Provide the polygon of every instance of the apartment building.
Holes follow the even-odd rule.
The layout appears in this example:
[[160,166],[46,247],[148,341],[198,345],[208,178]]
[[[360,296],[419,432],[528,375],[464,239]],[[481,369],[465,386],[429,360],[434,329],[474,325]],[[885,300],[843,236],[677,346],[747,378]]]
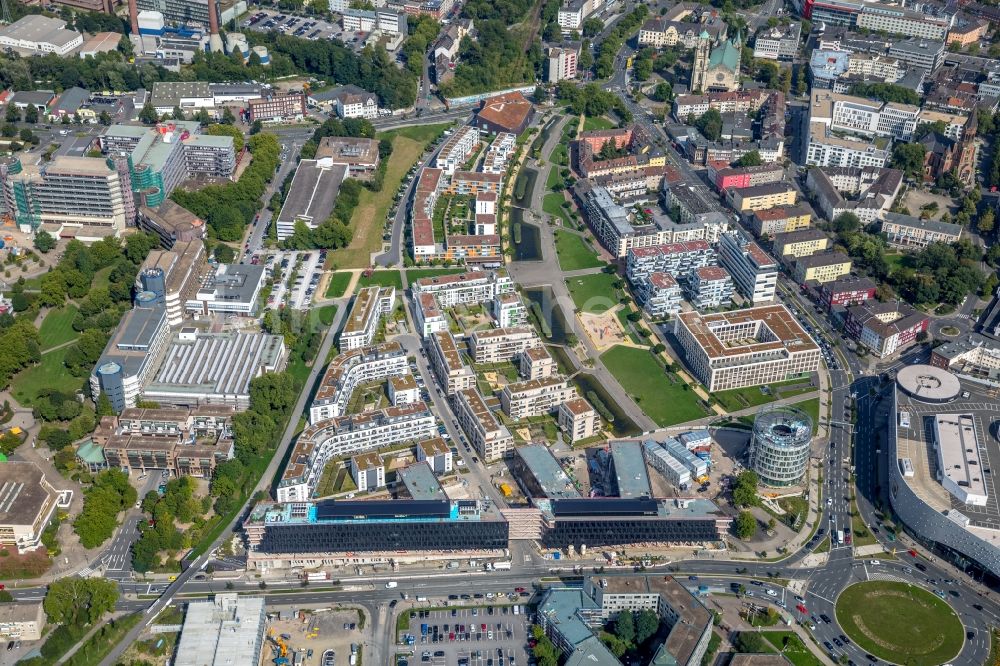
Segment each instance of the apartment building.
[[695,377],[704,384],[709,392],[759,385],[805,376],[819,368],[821,350],[784,305],[764,305],[736,311],[703,315],[686,311],[675,318],[674,333],[685,352],[686,363]]
[[10,641],[32,641],[41,639],[46,623],[46,617],[42,601],[30,602],[6,603],[0,605],[0,638]]
[[822,285],[820,296],[822,302],[829,310],[834,306],[850,306],[864,303],[875,298],[877,290],[877,284],[869,278],[853,277],[845,277]]
[[498,132],[487,149],[481,169],[484,172],[488,173],[501,174],[505,173],[511,160],[513,159],[515,153],[517,136],[512,133],[506,132]]
[[807,207],[800,205],[792,205],[790,206],[781,206],[760,210],[755,210],[750,218],[750,227],[759,238],[765,235],[772,237],[776,235],[808,228],[811,223],[811,213]]
[[412,404],[420,400],[420,390],[416,380],[412,374],[390,376],[387,382],[387,394],[391,404],[397,406]]
[[820,122],[811,122],[809,126],[809,135],[806,151],[806,164],[821,167],[885,167],[891,154],[888,150],[878,147],[874,142],[844,138],[833,133],[827,124]]
[[717,266],[706,266],[693,269],[688,273],[684,282],[684,289],[688,299],[698,311],[728,306],[731,302],[735,287],[730,273],[724,268]]
[[627,255],[626,274],[630,282],[635,284],[655,272],[666,273],[676,277],[687,273],[694,268],[717,264],[716,254],[709,243],[703,239],[685,242],[657,245],[648,247],[630,248]]
[[466,171],[456,170],[453,175],[450,182],[444,188],[444,192],[455,195],[472,195],[476,196],[484,192],[499,194],[503,179],[503,175],[499,173],[490,173],[475,171]]
[[398,342],[388,342],[377,345],[362,347],[345,351],[332,360],[323,375],[319,386],[309,407],[309,423],[314,424],[319,421],[344,415],[349,401],[355,389],[360,385],[406,375],[410,372],[406,353]]
[[929,324],[929,317],[905,303],[896,301],[882,303],[874,300],[870,300],[847,308],[844,327],[848,334],[879,358],[885,358],[905,349],[915,343],[919,335],[926,332]]
[[794,271],[794,278],[799,284],[816,283],[825,283],[833,281],[843,276],[850,274],[852,263],[850,257],[841,252],[828,252],[799,257],[795,262]]
[[398,12],[383,8],[379,8],[375,10],[370,10],[347,8],[342,13],[342,26],[345,32],[369,32],[378,31],[391,35],[400,34],[404,35],[408,33],[407,15],[402,12]]
[[499,328],[511,328],[527,326],[528,318],[528,311],[519,294],[515,292],[505,292],[495,295],[492,304],[492,312]]
[[682,289],[678,282],[671,274],[663,272],[652,272],[632,284],[637,300],[651,317],[659,319],[675,314],[681,309]]
[[424,293],[416,292],[414,299],[414,309],[417,329],[420,333],[422,338],[426,339],[436,332],[441,331],[447,331],[449,327],[448,321],[443,311],[438,305],[437,301],[432,293]]
[[392,313],[395,301],[395,287],[369,287],[361,289],[355,298],[346,323],[340,335],[340,350],[345,351],[370,346],[374,340],[381,318]]
[[731,274],[737,289],[742,296],[754,304],[770,302],[774,299],[778,274],[777,262],[740,230],[723,233],[720,239],[719,248],[721,263]]
[[557,366],[554,360],[543,345],[526,349],[518,358],[518,368],[520,376],[527,380],[532,380],[546,378],[551,376],[557,372]]
[[474,387],[458,391],[456,395],[456,416],[461,426],[479,455],[486,463],[496,462],[514,448],[514,440],[506,426],[501,425],[487,406],[481,393]]
[[557,21],[563,34],[574,32],[581,32],[583,21],[589,16],[605,5],[604,0],[568,0],[558,8]]
[[541,379],[527,380],[506,385],[500,394],[501,408],[506,415],[515,420],[538,416],[555,412],[562,403],[578,397],[576,389],[564,378],[560,376],[554,376]]
[[585,399],[578,397],[566,401],[559,405],[557,420],[559,426],[569,439],[571,443],[593,436],[599,432],[600,420],[596,411]]
[[377,117],[379,109],[377,95],[352,84],[347,84],[332,91],[331,102],[338,116],[342,118],[362,118],[371,120]]
[[390,407],[362,414],[348,415],[320,421],[306,428],[300,435],[293,449],[278,486],[277,497],[279,502],[305,501],[311,498],[327,463],[333,458],[347,456],[404,442],[417,442],[437,435],[436,418],[423,402],[398,407]]
[[748,113],[758,111],[768,100],[772,91],[761,90],[751,91],[740,90],[732,92],[712,92],[701,95],[679,95],[674,99],[673,110],[674,118],[682,122],[690,115],[698,117],[706,112],[711,108],[723,113],[731,112],[738,113]]
[[772,242],[772,248],[775,255],[781,257],[791,257],[795,259],[812,255],[829,250],[831,241],[825,232],[814,228],[809,228],[775,235]]
[[723,161],[719,162],[714,161],[707,164],[707,171],[709,179],[720,192],[724,193],[731,188],[743,188],[772,183],[781,182],[784,178],[784,167],[779,164],[765,164],[748,167],[730,167],[728,162]]
[[885,214],[881,224],[881,232],[885,235],[889,245],[902,248],[922,248],[933,242],[952,243],[958,241],[963,233],[961,225],[948,223],[937,220],[927,220],[907,215],[889,212]]
[[573,79],[577,78],[577,65],[579,54],[578,48],[570,46],[564,47],[549,47],[546,58],[546,80],[552,83],[556,83],[562,80]]
[[480,132],[475,126],[465,126],[456,130],[446,141],[435,158],[433,167],[441,170],[446,176],[452,176],[456,170],[460,169],[480,145]]
[[362,493],[375,491],[385,487],[385,467],[381,458],[376,452],[364,452],[351,457],[349,469],[358,491]]
[[445,308],[452,307],[459,304],[486,303],[492,300],[496,294],[513,291],[514,285],[504,268],[494,271],[470,271],[461,274],[419,278],[412,287],[415,292],[433,294],[440,307]]
[[898,59],[879,54],[861,53],[851,53],[848,57],[846,75],[866,79],[876,79],[889,83],[893,83],[899,80],[905,72],[905,65],[902,65]]
[[757,33],[754,43],[754,58],[773,60],[791,60],[797,55],[801,34],[801,23],[794,22],[789,24],[763,28]]
[[928,40],[944,41],[954,22],[954,14],[945,14],[937,16],[925,12],[912,10],[904,7],[877,3],[866,3],[857,18],[857,27],[876,32],[884,32],[892,35],[896,34]]
[[797,195],[796,189],[787,183],[779,182],[765,184],[743,188],[732,188],[726,191],[727,200],[734,209],[745,214],[755,211],[773,208],[779,206],[790,206],[795,204]]
[[897,169],[870,167],[828,167],[809,170],[806,177],[806,185],[813,195],[817,210],[830,220],[834,220],[843,213],[849,212],[855,214],[863,224],[869,224],[880,218],[890,209],[895,198],[902,187],[903,173]]
[[439,437],[435,437],[428,439],[417,442],[416,451],[417,462],[427,462],[431,470],[436,474],[446,474],[452,472],[453,468],[453,455],[451,450],[445,440]]
[[430,337],[428,357],[439,381],[448,397],[468,388],[476,387],[476,376],[471,367],[465,364],[454,338],[448,330],[434,332]]
[[489,364],[513,361],[516,357],[528,349],[542,345],[541,341],[531,328],[522,327],[514,328],[497,328],[486,330],[474,331],[469,338],[469,345],[475,364]]

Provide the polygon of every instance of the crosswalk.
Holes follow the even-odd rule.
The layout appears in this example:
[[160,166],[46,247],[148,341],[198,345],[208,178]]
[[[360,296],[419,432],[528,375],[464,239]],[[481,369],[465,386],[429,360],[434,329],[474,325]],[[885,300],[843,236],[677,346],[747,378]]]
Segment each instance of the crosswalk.
[[866,573],[868,580],[872,580],[890,582],[910,582],[906,579],[893,574],[869,571],[866,571]]

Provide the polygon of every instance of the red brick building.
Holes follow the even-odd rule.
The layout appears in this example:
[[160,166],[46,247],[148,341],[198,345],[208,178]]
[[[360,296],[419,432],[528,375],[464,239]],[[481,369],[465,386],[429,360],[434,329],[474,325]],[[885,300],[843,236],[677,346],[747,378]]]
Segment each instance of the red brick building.
[[248,102],[248,116],[251,123],[259,120],[263,122],[277,122],[304,118],[306,108],[305,95],[300,91],[263,98],[253,99]]

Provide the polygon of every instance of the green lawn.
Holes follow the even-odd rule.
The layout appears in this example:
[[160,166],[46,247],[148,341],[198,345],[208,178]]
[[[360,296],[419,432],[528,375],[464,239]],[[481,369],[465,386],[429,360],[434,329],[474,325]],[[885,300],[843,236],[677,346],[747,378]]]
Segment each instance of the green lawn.
[[765,639],[779,651],[795,666],[822,666],[823,662],[811,652],[795,632],[787,631],[767,631],[762,633]]
[[863,650],[892,663],[914,666],[936,666],[950,661],[962,649],[964,640],[962,623],[948,604],[929,592],[903,582],[871,581],[852,585],[841,592],[836,604],[836,614],[838,622],[846,634]]
[[604,273],[597,273],[592,275],[571,278],[565,282],[578,309],[592,313],[602,313],[618,303],[618,290],[613,286],[618,277]]
[[589,116],[585,118],[583,127],[584,131],[610,129],[618,126],[608,118],[601,116],[593,117]]
[[562,205],[566,200],[562,193],[550,192],[543,197],[543,210],[554,218],[561,220],[567,227],[570,223],[568,212]]
[[64,365],[65,357],[71,347],[67,346],[43,355],[40,363],[19,373],[14,378],[12,384],[12,393],[14,397],[21,405],[30,406],[42,390],[55,388],[65,392],[74,392],[82,388],[85,380],[73,377],[69,374]]
[[359,278],[358,283],[358,287],[379,286],[384,287],[393,286],[400,290],[402,286],[402,280],[399,270],[377,270],[367,277],[363,273]]
[[111,266],[98,270],[94,275],[93,288],[97,288],[101,287],[105,288],[109,288],[110,284],[109,276],[114,267]]
[[325,326],[329,326],[332,324],[337,311],[337,305],[328,305],[317,308],[316,311],[320,322]]
[[555,245],[560,267],[564,271],[569,271],[601,266],[605,265],[584,238],[576,234],[564,231],[557,230],[554,232],[555,238]]
[[912,259],[912,255],[901,253],[888,253],[883,255],[885,260],[889,267],[890,272],[899,268],[908,267],[912,267],[913,263]]
[[352,274],[348,272],[337,272],[332,275],[329,281],[326,294],[326,298],[340,298],[344,295],[352,277]]
[[778,382],[767,385],[768,392],[764,392],[760,386],[755,386],[716,392],[714,396],[722,407],[731,412],[769,403],[782,397],[789,397],[801,392],[817,390],[813,387],[791,390],[787,394],[781,395],[780,390],[781,386],[800,383],[808,383],[808,378],[800,378],[782,382]]
[[79,335],[72,327],[73,320],[78,312],[78,308],[72,304],[68,304],[62,307],[49,311],[40,327],[39,332],[42,351],[73,340]]
[[547,189],[553,190],[555,186],[563,180],[559,172],[560,167],[553,161],[551,168],[548,173],[546,184]]
[[820,403],[818,397],[791,404],[791,406],[795,407],[803,411],[811,417],[813,421],[813,434],[815,435],[818,429],[819,417],[819,411]]
[[662,427],[694,420],[707,415],[694,391],[671,375],[666,374],[647,350],[617,345],[602,354],[601,360],[629,395],[633,397],[647,415]]
[[441,123],[439,124],[411,126],[383,133],[379,138],[385,138],[393,136],[403,136],[418,141],[426,143],[435,139],[454,123]]

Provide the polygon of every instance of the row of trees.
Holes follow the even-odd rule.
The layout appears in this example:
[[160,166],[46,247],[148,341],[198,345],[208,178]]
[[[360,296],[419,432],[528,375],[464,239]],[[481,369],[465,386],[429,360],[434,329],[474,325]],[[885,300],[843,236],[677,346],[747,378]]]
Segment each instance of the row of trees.
[[610,77],[614,70],[614,60],[624,43],[639,27],[647,17],[649,11],[647,6],[640,4],[628,14],[618,20],[614,28],[599,46],[594,65],[594,74],[596,78],[601,79]]

